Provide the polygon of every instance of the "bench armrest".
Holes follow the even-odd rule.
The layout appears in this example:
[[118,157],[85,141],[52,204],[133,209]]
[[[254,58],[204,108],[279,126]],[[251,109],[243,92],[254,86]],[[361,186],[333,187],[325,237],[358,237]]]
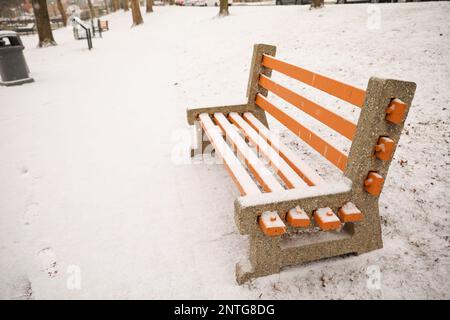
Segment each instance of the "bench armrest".
[[263,193],[255,195],[248,195],[240,197],[235,200],[235,221],[241,234],[249,234],[260,231],[256,222],[259,215],[266,211],[277,211],[284,219],[284,214],[298,205],[307,212],[311,212],[319,207],[329,207],[336,210],[346,202],[350,201],[352,196],[352,182],[348,179],[344,177],[342,180],[326,186],[309,186],[302,188],[291,189],[280,192]]
[[240,104],[238,105],[217,106],[213,107],[188,107],[187,110],[187,120],[189,124],[190,125],[194,125],[194,122],[197,121],[199,114],[204,113],[213,114],[217,112],[227,114],[231,112],[244,113],[242,112],[251,111],[253,110],[246,104]]

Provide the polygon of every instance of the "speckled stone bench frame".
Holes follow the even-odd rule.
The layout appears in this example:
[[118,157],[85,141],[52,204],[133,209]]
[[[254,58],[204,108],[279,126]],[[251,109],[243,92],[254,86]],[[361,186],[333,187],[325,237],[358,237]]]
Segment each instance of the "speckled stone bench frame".
[[[342,181],[331,185],[311,186],[287,190],[283,192],[273,192],[255,196],[249,195],[240,197],[235,200],[235,221],[241,234],[249,235],[250,249],[249,258],[238,263],[236,267],[236,278],[239,285],[253,278],[278,273],[282,267],[295,265],[324,258],[352,253],[359,254],[381,248],[382,242],[378,200],[380,196],[374,196],[366,191],[364,184],[369,172],[375,171],[386,179],[391,159],[383,161],[374,156],[374,147],[380,137],[387,136],[395,142],[394,152],[404,125],[405,120],[415,92],[416,83],[371,77],[367,85],[366,94],[349,154]],[[269,237],[262,232],[257,223],[258,218],[264,211],[277,211],[283,221],[289,209],[299,206],[306,211],[310,217],[316,208],[329,207],[335,212],[349,201],[353,202],[365,216],[359,223],[345,223],[341,230],[330,232],[298,232],[298,229],[288,226],[287,233],[281,236]],[[197,149],[192,149],[192,155],[202,153],[209,143],[205,137],[203,130],[197,120],[200,113],[213,114],[219,112],[226,115],[231,112],[243,113],[251,112],[268,128],[265,112],[254,102],[257,94],[267,96],[267,91],[257,83],[261,73],[270,78],[272,70],[262,66],[262,55],[275,56],[276,46],[256,44],[254,48],[247,93],[248,99],[247,104],[187,109],[187,119],[189,124],[195,126],[197,133]],[[400,100],[407,106],[402,121],[394,124],[386,120],[386,111],[394,97]],[[309,230],[317,226],[313,223]]]

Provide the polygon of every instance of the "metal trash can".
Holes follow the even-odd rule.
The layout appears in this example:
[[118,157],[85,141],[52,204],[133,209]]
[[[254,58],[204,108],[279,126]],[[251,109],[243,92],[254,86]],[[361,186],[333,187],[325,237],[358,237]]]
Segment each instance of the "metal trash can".
[[9,86],[22,84],[35,81],[29,75],[29,70],[23,54],[24,47],[18,33],[11,31],[0,31],[0,85]]

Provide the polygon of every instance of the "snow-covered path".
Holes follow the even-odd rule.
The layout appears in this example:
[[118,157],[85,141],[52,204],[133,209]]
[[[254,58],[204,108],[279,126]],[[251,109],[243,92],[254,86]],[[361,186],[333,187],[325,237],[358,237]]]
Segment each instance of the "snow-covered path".
[[[36,37],[24,37],[28,63],[36,82],[22,86],[0,89],[0,298],[342,298],[449,297],[449,202],[444,198],[449,189],[449,118],[450,28],[448,3],[381,5],[381,30],[367,30],[368,5],[327,6],[324,10],[310,11],[304,6],[276,7],[235,7],[227,19],[215,19],[216,8],[182,8],[156,7],[143,26],[130,29],[131,14],[116,13],[109,16],[111,30],[94,41],[94,51],[88,52],[83,41],[74,41],[69,28],[56,31],[57,48],[35,49]],[[234,280],[234,265],[247,251],[247,240],[238,234],[233,221],[233,200],[238,194],[223,167],[181,164],[176,159],[186,132],[185,109],[187,105],[208,105],[243,102],[252,46],[257,41],[278,45],[279,56],[364,88],[370,74],[416,81],[418,88],[407,134],[396,155],[396,160],[408,159],[405,169],[395,160],[382,199],[385,249],[357,257],[331,259],[289,269],[280,274],[256,280],[248,285],[238,286]],[[382,274],[381,290],[372,290],[366,286],[366,269],[372,265],[380,266]],[[79,270],[82,289],[72,287]],[[400,11],[409,18],[392,20]],[[257,27],[258,21],[267,21],[263,26]]]

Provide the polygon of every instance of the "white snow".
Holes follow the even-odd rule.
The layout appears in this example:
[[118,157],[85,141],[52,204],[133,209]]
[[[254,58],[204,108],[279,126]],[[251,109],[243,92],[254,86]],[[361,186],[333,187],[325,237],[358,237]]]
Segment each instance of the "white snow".
[[263,137],[246,122],[239,114],[233,112],[228,116],[235,121],[245,134],[247,134],[249,141],[256,145],[258,150],[259,154],[264,155],[266,159],[270,162],[272,169],[279,174],[281,173],[288,182],[294,187],[304,187],[306,184],[286,162],[279,154],[275,149],[271,147],[264,137]]
[[[450,298],[449,148],[450,70],[450,2],[426,2],[422,3],[328,5],[322,10],[308,10],[308,6],[235,6],[228,18],[216,18],[217,8],[155,7],[142,26],[131,28],[131,13],[117,12],[109,16],[110,30],[93,41],[94,49],[88,52],[85,40],[74,41],[71,27],[55,31],[56,47],[37,49],[37,35],[23,37],[26,57],[35,82],[15,87],[0,87],[0,298],[128,298],[313,298]],[[222,165],[187,164],[187,147],[190,141],[185,111],[187,106],[225,105],[244,102],[253,43],[276,44],[281,59],[364,89],[370,76],[402,79],[417,82],[417,93],[380,199],[380,210],[385,248],[358,256],[340,257],[289,268],[278,274],[254,280],[239,287],[234,278],[235,263],[247,255],[248,239],[238,233],[233,219],[234,201],[239,193]],[[271,126],[298,155],[328,181],[339,178],[339,173],[277,123],[269,118]],[[301,85],[274,75],[285,86],[306,92],[311,99],[356,121],[359,111]],[[347,152],[349,143],[297,111],[296,116]],[[378,289],[367,285],[373,270],[380,270],[381,283]],[[292,108],[279,101],[280,105],[293,115]]]
[[274,192],[257,194],[247,195],[239,198],[238,201],[241,207],[249,207],[262,205],[276,202],[289,201],[309,198],[332,194],[344,193],[351,190],[351,181],[344,177],[341,179],[322,186],[310,186],[300,187],[293,189],[285,190],[281,192]]
[[347,202],[347,203],[343,205],[341,209],[345,214],[349,215],[360,214],[361,212],[356,206],[355,204],[351,202]]

